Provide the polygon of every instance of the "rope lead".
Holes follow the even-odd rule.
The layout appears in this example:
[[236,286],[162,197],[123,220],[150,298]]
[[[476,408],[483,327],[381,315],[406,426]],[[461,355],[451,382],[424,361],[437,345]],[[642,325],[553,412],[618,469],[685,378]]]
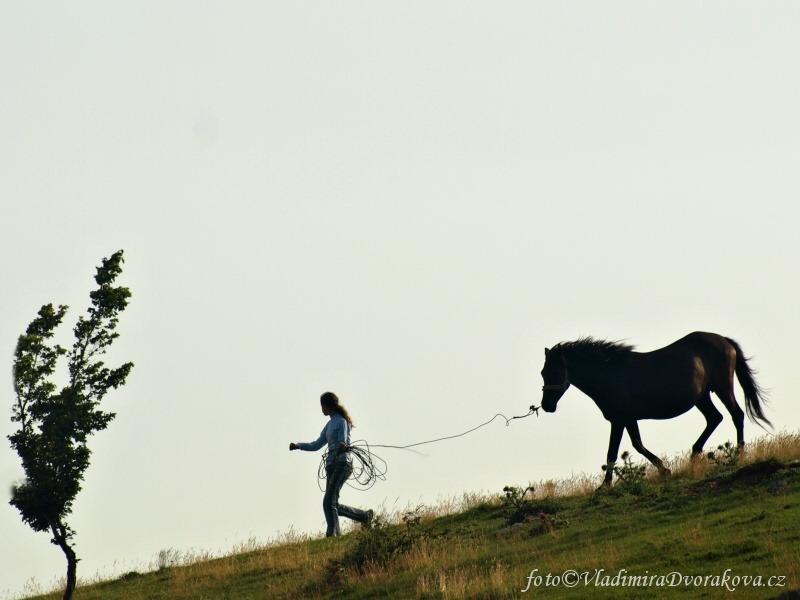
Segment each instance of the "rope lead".
[[[384,460],[372,452],[370,448],[389,448],[405,450],[418,446],[461,437],[473,432],[491,423],[498,417],[504,418],[507,427],[512,420],[526,418],[536,413],[537,418],[540,407],[532,405],[527,414],[508,418],[502,414],[498,413],[488,421],[460,434],[444,437],[402,446],[390,445],[375,445],[371,446],[364,440],[360,440],[347,447],[352,459],[353,471],[347,483],[352,488],[366,490],[371,488],[377,480],[385,480],[387,465]],[[327,480],[327,458],[329,454],[326,450],[323,456],[318,472],[320,490],[325,491],[320,481]],[[339,450],[334,460],[334,464],[338,456]]]

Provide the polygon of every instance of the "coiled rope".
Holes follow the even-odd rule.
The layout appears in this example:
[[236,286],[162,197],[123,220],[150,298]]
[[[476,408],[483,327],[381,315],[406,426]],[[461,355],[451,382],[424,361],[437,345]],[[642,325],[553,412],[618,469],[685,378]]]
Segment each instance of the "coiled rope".
[[[364,440],[360,440],[350,444],[347,451],[351,457],[352,473],[346,483],[354,489],[368,490],[379,480],[385,480],[385,475],[387,471],[387,466],[384,460],[370,451],[370,445]],[[328,458],[329,452],[325,451],[318,470],[318,483],[320,490],[324,491],[322,481],[327,481]],[[341,452],[337,450],[333,461],[334,465]]]
[[[415,443],[402,446],[377,444],[370,446],[364,439],[351,443],[347,449],[351,457],[353,471],[346,484],[355,489],[368,490],[379,480],[386,480],[385,476],[388,469],[385,461],[371,451],[371,448],[389,448],[407,450],[419,446],[462,437],[471,433],[491,423],[499,417],[505,420],[505,425],[509,426],[511,421],[528,417],[534,414],[538,417],[540,407],[532,405],[526,414],[509,418],[499,413],[487,421],[473,428],[458,434]],[[323,456],[318,471],[318,483],[322,492],[324,489],[321,482],[327,480],[327,461],[329,453],[326,451]],[[341,451],[337,451],[333,462],[334,464]]]

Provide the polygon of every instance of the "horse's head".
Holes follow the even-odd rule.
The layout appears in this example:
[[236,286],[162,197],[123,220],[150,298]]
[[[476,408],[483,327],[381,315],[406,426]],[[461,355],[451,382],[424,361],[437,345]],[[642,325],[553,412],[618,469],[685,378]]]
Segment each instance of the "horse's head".
[[544,384],[542,388],[543,394],[541,405],[544,410],[549,413],[555,412],[558,402],[570,385],[566,361],[562,348],[558,345],[551,349],[545,348],[545,363],[541,373]]

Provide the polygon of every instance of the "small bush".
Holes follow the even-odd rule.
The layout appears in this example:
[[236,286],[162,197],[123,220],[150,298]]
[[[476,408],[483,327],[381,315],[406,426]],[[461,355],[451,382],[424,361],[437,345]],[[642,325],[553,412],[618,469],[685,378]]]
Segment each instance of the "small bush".
[[530,502],[527,497],[529,492],[534,492],[535,488],[530,484],[524,488],[517,486],[507,486],[503,488],[504,495],[501,500],[504,511],[506,512],[508,525],[524,521],[526,517],[532,514],[530,507]]
[[391,525],[380,515],[376,516],[371,529],[356,532],[354,537],[355,543],[347,549],[340,560],[329,563],[326,569],[329,581],[341,581],[346,569],[353,568],[361,574],[367,565],[374,564],[387,566],[399,557],[410,552],[421,543],[439,537],[431,532],[429,528],[422,525],[422,507],[404,513],[402,517],[402,524]]
[[613,466],[614,473],[617,477],[616,487],[635,495],[641,494],[645,489],[647,482],[645,475],[646,469],[645,465],[637,465],[633,463],[630,453],[624,451],[621,456],[623,462],[622,466]]
[[732,444],[729,440],[723,445],[717,446],[717,452],[711,451],[707,454],[707,458],[714,464],[715,469],[720,470],[727,470],[738,465],[742,456],[742,446]]
[[551,514],[559,511],[563,507],[554,497],[532,498],[535,488],[530,484],[524,488],[517,486],[507,486],[503,488],[504,495],[501,499],[502,507],[505,513],[507,526],[511,526],[515,524],[525,522],[530,516],[537,516],[541,513]]

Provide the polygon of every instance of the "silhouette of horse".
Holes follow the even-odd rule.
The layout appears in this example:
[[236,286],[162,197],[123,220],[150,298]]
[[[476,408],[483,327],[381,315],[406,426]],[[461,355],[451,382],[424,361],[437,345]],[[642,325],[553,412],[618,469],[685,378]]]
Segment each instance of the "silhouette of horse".
[[706,427],[692,447],[693,456],[700,454],[706,441],[724,418],[711,401],[711,392],[716,394],[730,414],[736,428],[738,445],[744,446],[744,413],[734,397],[733,380],[735,372],[744,393],[747,414],[755,424],[760,421],[771,426],[762,409],[766,395],[756,382],[739,345],[734,340],[712,333],[695,332],[661,349],[645,353],[635,352],[633,346],[615,342],[599,341],[589,337],[559,344],[545,351],[546,359],[541,373],[544,381],[542,407],[548,413],[555,412],[558,401],[572,384],[591,398],[611,424],[611,430],[603,485],[610,485],[623,433],[626,429],[634,448],[656,466],[662,475],[670,473],[662,461],[642,444],[638,424],[640,419],[671,419],[697,406],[707,420]]

